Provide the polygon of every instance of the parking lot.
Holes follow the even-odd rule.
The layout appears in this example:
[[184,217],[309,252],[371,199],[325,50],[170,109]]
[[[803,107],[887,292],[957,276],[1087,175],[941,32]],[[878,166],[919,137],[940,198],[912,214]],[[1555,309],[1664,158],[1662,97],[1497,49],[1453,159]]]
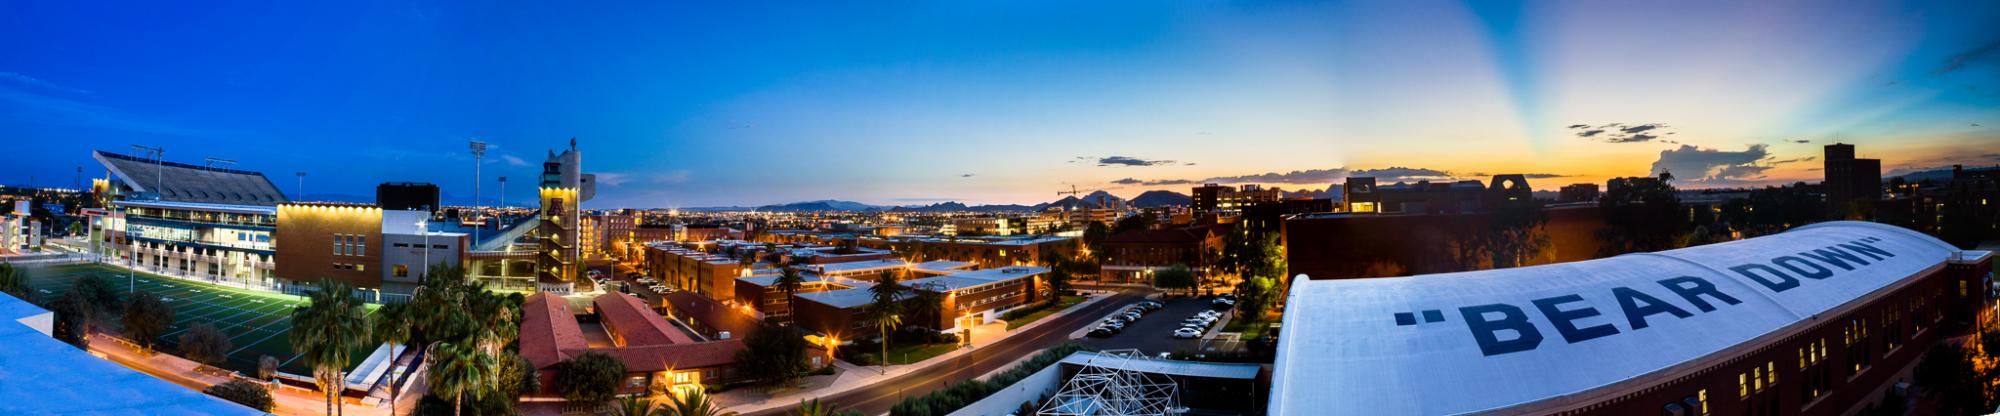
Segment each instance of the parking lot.
[[[1181,326],[1181,321],[1201,311],[1211,309],[1209,298],[1173,298],[1164,301],[1166,307],[1146,314],[1137,321],[1128,324],[1123,331],[1106,338],[1084,337],[1078,342],[1100,349],[1136,349],[1149,354],[1182,351],[1196,351],[1201,339],[1177,339],[1172,336],[1173,332]],[[1223,325],[1222,319],[1209,329],[1211,333]],[[1100,323],[1104,317],[1096,317]]]

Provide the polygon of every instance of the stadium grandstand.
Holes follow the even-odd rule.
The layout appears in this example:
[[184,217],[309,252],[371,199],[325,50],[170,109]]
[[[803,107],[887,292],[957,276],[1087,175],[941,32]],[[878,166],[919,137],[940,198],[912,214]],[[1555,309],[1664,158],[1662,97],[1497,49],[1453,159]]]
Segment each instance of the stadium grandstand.
[[123,191],[155,194],[160,201],[242,205],[274,206],[288,201],[285,196],[263,173],[231,169],[199,166],[173,162],[149,160],[144,158],[102,151],[93,151],[93,157],[106,167]]
[[1851,414],[1876,401],[1908,375],[1917,358],[1985,304],[1993,273],[1991,252],[1966,251],[1904,228],[1864,222],[1829,222],[1769,236],[1654,253],[1639,253],[1598,260],[1497,270],[1387,278],[1320,280],[1298,278],[1290,293],[1274,370],[1269,408],[1271,414],[1466,414]]

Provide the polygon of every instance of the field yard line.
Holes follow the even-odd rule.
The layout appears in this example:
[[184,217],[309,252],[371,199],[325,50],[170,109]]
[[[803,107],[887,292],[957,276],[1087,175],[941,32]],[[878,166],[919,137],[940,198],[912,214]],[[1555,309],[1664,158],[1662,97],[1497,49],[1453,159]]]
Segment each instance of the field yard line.
[[[222,318],[232,318],[243,314],[247,312],[254,312],[256,309],[244,309],[233,307],[222,307],[224,308],[212,309],[197,316],[190,316],[186,318],[189,320],[205,320],[212,324],[227,321]],[[194,326],[191,324],[184,328],[172,332],[164,335],[169,336],[187,331]],[[233,300],[225,303],[234,303],[238,301]],[[218,329],[222,329],[227,326],[218,326]],[[248,304],[248,300],[242,300],[243,303]],[[228,315],[220,315],[224,313],[228,313]]]
[[[269,335],[255,341],[242,345],[245,345],[224,355],[234,355],[249,348],[279,335],[288,333],[289,326],[286,331],[274,331]],[[284,322],[288,322],[288,320],[279,320],[258,329],[261,329]]]

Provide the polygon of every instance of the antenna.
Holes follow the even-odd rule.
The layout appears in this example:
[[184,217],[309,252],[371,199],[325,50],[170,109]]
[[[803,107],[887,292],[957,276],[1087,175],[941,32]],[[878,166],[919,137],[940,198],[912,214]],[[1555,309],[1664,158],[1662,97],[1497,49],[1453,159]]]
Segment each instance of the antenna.
[[205,168],[212,169],[214,164],[220,163],[228,165],[232,165],[238,162],[237,161],[228,159],[224,159],[215,157],[205,157]]

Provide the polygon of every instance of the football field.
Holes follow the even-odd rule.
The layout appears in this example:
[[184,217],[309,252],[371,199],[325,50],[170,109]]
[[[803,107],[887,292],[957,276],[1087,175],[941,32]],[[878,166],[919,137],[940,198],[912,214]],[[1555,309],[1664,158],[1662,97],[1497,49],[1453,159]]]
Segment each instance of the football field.
[[[295,307],[308,303],[307,298],[165,277],[139,271],[129,285],[127,273],[124,269],[92,264],[41,266],[29,270],[30,284],[43,299],[55,299],[74,286],[79,279],[89,276],[101,277],[114,288],[122,301],[127,295],[128,286],[135,286],[138,292],[158,295],[174,310],[174,320],[159,341],[157,348],[171,354],[178,351],[178,338],[196,323],[211,323],[228,336],[232,346],[222,367],[254,375],[259,358],[268,354],[280,362],[279,371],[299,375],[310,375],[311,371],[293,350],[287,335],[291,325],[289,317]],[[374,344],[352,353],[350,368],[374,350]],[[116,330],[121,324],[115,317],[102,324]],[[377,305],[367,306],[371,312]]]

